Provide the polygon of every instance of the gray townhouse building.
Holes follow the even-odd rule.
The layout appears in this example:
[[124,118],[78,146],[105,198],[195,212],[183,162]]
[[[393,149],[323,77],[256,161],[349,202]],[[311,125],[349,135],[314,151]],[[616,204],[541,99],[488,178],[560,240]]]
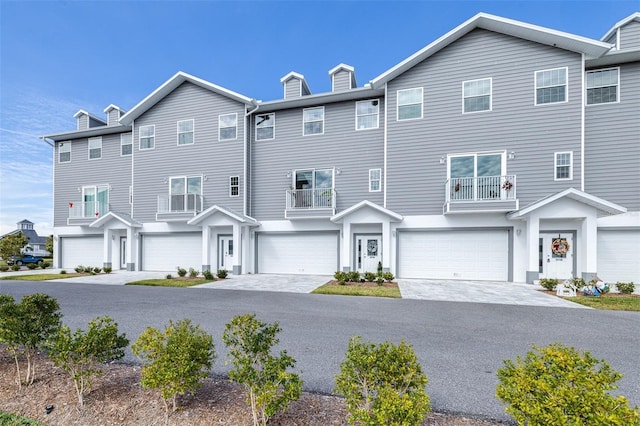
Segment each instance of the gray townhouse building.
[[640,11],[618,22],[599,41],[483,13],[478,14],[372,80],[359,85],[353,67],[343,63],[329,70],[332,92],[313,94],[303,75],[292,71],[281,79],[283,99],[262,102],[180,71],[126,112],[113,104],[105,108],[106,120],[80,109],[75,130],[42,136],[54,144],[54,265],[66,269],[82,264],[111,266],[115,269],[173,271],[176,266],[246,273],[330,274],[338,270],[376,271],[379,262],[398,277],[533,282],[539,278],[598,277],[607,282],[640,280]]

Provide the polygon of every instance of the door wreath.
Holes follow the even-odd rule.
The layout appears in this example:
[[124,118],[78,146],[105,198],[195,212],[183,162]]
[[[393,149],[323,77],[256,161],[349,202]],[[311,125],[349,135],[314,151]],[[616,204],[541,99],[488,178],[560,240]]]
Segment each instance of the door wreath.
[[552,252],[557,255],[566,255],[570,247],[569,243],[568,242],[565,238],[557,238],[552,241],[551,248],[552,246]]

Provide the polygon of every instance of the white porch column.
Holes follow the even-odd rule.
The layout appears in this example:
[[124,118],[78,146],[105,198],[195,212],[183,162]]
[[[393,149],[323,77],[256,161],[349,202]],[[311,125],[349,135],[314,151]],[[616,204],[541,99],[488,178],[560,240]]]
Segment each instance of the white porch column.
[[232,258],[233,274],[241,274],[242,270],[240,256],[242,249],[242,244],[241,237],[242,239],[241,226],[237,223],[233,223],[233,240],[234,248]]
[[587,281],[591,280],[596,275],[597,271],[597,219],[595,215],[596,214],[587,216],[582,222],[581,227],[581,239],[579,255],[581,254],[578,265],[582,265],[580,269],[582,272],[582,277]]
[[202,247],[202,271],[208,270],[211,271],[211,247],[210,243],[211,229],[208,225],[202,225],[202,242],[201,240]]
[[103,231],[103,267],[112,267],[112,241],[113,231],[106,228]]
[[61,248],[60,237],[56,234],[54,232],[53,241],[53,268],[62,268],[60,253],[60,246]]
[[539,217],[532,215],[527,220],[526,233],[527,231],[527,255],[528,261],[527,265],[526,278],[527,283],[533,283],[533,281],[539,278],[539,264],[538,266],[539,258]]
[[387,272],[390,271],[391,259],[391,240],[390,221],[382,221],[382,261],[383,271]]
[[342,259],[342,271],[349,271],[351,263],[352,255],[351,243],[352,241],[350,227],[350,222],[344,221],[342,225],[341,237],[342,243],[342,251],[341,255]]
[[138,248],[136,234],[139,234],[132,228],[127,226],[126,235],[126,267],[127,271],[131,271],[140,270],[136,267],[135,258],[136,260],[137,246]]

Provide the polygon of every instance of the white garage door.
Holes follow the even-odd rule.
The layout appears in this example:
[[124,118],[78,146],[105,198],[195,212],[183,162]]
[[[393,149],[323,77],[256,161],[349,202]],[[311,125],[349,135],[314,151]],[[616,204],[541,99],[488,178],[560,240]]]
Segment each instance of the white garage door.
[[200,271],[202,266],[202,256],[201,233],[193,233],[191,234],[153,235],[144,235],[142,241],[142,270],[151,271],[175,271],[178,266],[188,270],[191,266],[196,270]]
[[398,276],[405,278],[424,278],[507,281],[509,257],[508,234],[506,230],[490,230],[485,231],[464,231],[400,232],[398,260],[399,267]]
[[597,274],[604,282],[628,282],[632,281],[637,284],[640,283],[640,231],[627,230],[625,231],[617,231],[607,230],[598,232],[597,261]]
[[338,234],[320,234],[312,233],[308,234],[300,233],[298,234],[258,234],[258,262],[257,273],[311,274],[334,274],[338,267]]
[[61,262],[62,268],[68,269],[72,269],[80,265],[96,267],[102,267],[104,262],[103,249],[103,236],[93,237],[61,237]]

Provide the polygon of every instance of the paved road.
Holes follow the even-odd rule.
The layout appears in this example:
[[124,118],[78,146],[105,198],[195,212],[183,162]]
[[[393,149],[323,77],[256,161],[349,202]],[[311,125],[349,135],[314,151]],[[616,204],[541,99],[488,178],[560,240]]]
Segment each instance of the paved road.
[[[405,339],[412,344],[430,381],[428,389],[434,409],[502,420],[508,419],[495,396],[496,372],[504,359],[524,355],[532,343],[543,345],[556,341],[592,352],[596,357],[605,359],[625,376],[620,382],[620,392],[629,398],[633,404],[640,405],[640,332],[640,313],[493,304],[388,299],[249,291],[90,285],[70,283],[0,281],[0,292],[12,294],[16,297],[35,292],[45,292],[58,299],[61,305],[65,322],[73,328],[82,327],[97,315],[110,314],[131,340],[135,340],[147,325],[162,327],[170,319],[190,318],[213,335],[219,356],[212,372],[223,375],[229,369],[224,365],[225,351],[220,338],[225,324],[235,315],[251,312],[266,321],[281,321],[281,344],[298,362],[307,390],[327,393],[331,392],[350,337],[357,334],[374,341]],[[129,351],[127,361],[136,361]]]

